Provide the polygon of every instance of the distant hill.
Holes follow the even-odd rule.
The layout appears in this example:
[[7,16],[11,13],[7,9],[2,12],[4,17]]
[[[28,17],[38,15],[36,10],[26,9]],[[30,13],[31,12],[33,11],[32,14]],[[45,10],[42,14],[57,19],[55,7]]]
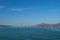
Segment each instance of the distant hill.
[[0,27],[11,27],[13,26],[4,25],[0,25]]
[[60,27],[60,23],[55,24],[51,24],[41,23],[43,24],[38,24],[34,26],[45,27]]

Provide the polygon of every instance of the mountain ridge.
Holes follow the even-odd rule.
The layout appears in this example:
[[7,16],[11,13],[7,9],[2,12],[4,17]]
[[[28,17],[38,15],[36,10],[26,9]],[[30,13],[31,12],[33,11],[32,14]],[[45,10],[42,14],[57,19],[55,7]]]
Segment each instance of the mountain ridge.
[[38,24],[34,26],[45,27],[60,27],[60,23],[54,24],[53,24],[41,23],[42,24]]

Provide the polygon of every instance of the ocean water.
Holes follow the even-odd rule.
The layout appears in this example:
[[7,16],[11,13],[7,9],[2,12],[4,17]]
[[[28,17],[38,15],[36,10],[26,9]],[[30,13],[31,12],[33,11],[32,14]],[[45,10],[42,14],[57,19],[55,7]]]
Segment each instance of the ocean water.
[[24,28],[20,27],[15,27],[7,28],[1,27],[0,30],[0,40],[60,40],[60,28],[36,28],[28,27],[30,28],[26,27],[22,27]]

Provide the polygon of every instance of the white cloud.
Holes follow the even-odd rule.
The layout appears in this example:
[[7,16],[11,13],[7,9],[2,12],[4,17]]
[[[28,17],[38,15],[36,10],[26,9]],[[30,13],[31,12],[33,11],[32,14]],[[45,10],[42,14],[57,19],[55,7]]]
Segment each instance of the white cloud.
[[15,11],[22,11],[31,9],[33,8],[13,8],[10,10]]
[[14,8],[10,10],[14,11],[22,11],[24,9],[20,9]]
[[50,10],[50,12],[56,12],[58,10]]
[[0,6],[0,9],[6,8],[4,6]]

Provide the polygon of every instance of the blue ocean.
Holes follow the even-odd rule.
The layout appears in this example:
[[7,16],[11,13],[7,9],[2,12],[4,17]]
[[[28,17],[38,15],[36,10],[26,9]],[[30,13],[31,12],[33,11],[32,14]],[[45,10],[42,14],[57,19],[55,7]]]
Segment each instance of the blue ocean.
[[1,27],[0,30],[0,40],[60,40],[60,28],[40,28],[28,27],[7,27],[9,28],[5,27]]

